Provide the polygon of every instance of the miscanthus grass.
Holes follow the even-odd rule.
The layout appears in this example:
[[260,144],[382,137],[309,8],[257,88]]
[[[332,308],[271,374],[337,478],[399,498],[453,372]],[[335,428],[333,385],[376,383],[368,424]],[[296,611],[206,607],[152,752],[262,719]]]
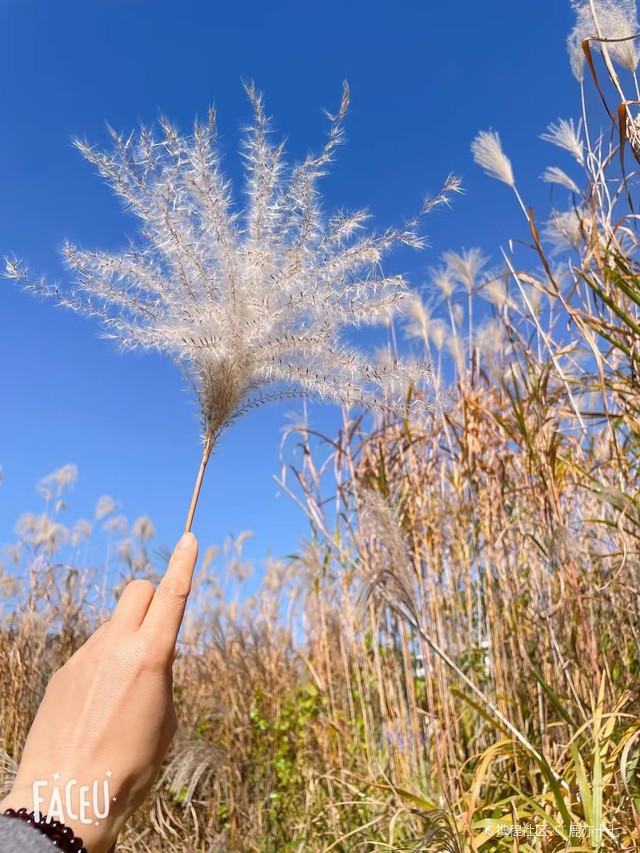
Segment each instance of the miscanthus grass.
[[[364,210],[324,215],[318,184],[341,141],[349,94],[345,83],[340,110],[330,118],[329,135],[322,151],[289,168],[285,163],[283,144],[274,144],[261,96],[253,86],[245,86],[255,116],[242,141],[245,170],[243,211],[236,210],[229,182],[223,174],[213,109],[206,123],[196,122],[192,135],[184,136],[164,118],[159,136],[146,127],[127,137],[112,131],[113,148],[104,152],[80,141],[75,144],[141,222],[140,238],[120,253],[85,250],[67,242],[63,251],[66,264],[75,275],[75,285],[67,289],[31,281],[23,265],[9,260],[8,276],[24,280],[28,288],[53,297],[70,309],[103,322],[106,336],[118,340],[124,349],[144,348],[165,353],[178,364],[197,396],[201,412],[203,455],[185,528],[190,528],[207,462],[222,432],[246,410],[279,398],[310,395],[339,404],[391,411],[430,410],[438,403],[419,394],[430,386],[429,364],[395,359],[378,365],[343,339],[344,328],[389,323],[399,312],[408,285],[402,275],[386,276],[379,267],[382,257],[399,244],[421,249],[426,243],[417,230],[422,215],[460,189],[459,180],[450,175],[440,195],[425,201],[417,216],[399,227],[373,233],[364,228],[369,216]],[[401,386],[404,393],[388,394]]]
[[605,62],[610,70],[612,60],[634,74],[638,64],[638,53],[634,38],[639,29],[635,0],[572,0],[571,4],[576,14],[576,22],[566,42],[573,72],[577,79],[583,81],[585,63],[584,42],[591,42],[602,51]]

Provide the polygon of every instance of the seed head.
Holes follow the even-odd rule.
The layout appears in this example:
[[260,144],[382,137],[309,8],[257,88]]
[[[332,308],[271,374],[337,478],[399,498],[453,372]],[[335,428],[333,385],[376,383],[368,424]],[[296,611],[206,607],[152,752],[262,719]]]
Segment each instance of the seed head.
[[584,163],[584,145],[581,138],[582,121],[580,120],[576,129],[573,119],[568,120],[560,119],[557,124],[551,123],[548,127],[546,133],[540,135],[540,138],[568,151],[582,166]]
[[[273,399],[311,394],[336,403],[407,412],[407,393],[390,400],[387,392],[394,375],[421,391],[428,387],[432,376],[427,365],[399,361],[378,366],[342,339],[343,328],[389,322],[399,311],[408,287],[402,275],[386,276],[380,266],[383,256],[400,244],[420,248],[426,243],[416,228],[422,215],[460,189],[458,180],[450,175],[441,194],[425,203],[415,219],[377,234],[365,230],[368,214],[363,210],[324,216],[317,185],[343,138],[343,121],[349,101],[346,83],[340,108],[330,119],[328,138],[322,151],[289,168],[284,162],[284,144],[275,144],[261,96],[251,84],[245,87],[253,108],[254,122],[245,131],[243,149],[245,172],[243,211],[235,210],[230,184],[223,174],[213,109],[206,123],[196,122],[192,136],[184,136],[164,118],[158,135],[145,127],[126,138],[112,130],[113,148],[105,152],[78,141],[77,146],[140,221],[140,238],[118,253],[85,250],[68,243],[64,248],[65,262],[75,275],[75,285],[66,291],[37,282],[30,289],[53,296],[69,308],[102,321],[108,337],[116,338],[124,348],[154,349],[170,356],[180,367],[199,398],[203,435],[212,442],[239,414]],[[28,280],[25,270],[16,262],[8,262],[8,275]],[[417,399],[414,405],[429,408],[427,401]]]
[[[585,59],[582,43],[588,38],[597,37],[608,39],[623,39],[623,41],[606,42],[606,47],[612,59],[631,72],[635,71],[638,64],[638,52],[633,37],[639,30],[635,0],[572,0],[572,5],[576,14],[576,22],[567,40],[567,46],[574,75],[579,80],[583,80]],[[590,44],[601,49],[603,44],[595,41]]]
[[471,145],[471,149],[476,163],[483,168],[488,175],[513,187],[515,183],[511,163],[509,159],[502,150],[499,135],[495,132],[481,131]]

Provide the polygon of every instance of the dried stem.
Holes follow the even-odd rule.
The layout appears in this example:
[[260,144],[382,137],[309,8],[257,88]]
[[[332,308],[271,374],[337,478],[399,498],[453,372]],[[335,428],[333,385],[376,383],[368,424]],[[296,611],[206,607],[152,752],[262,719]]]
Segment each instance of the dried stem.
[[201,461],[193,492],[184,532],[190,532],[197,504],[206,467],[212,451],[214,442],[212,436],[208,435],[205,440]]

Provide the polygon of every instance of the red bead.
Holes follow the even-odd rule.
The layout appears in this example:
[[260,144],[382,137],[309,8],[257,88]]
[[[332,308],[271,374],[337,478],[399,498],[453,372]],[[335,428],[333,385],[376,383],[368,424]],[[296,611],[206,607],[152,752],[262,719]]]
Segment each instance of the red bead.
[[17,812],[13,809],[6,809],[3,814],[8,817],[22,819],[29,825],[39,830],[40,833],[51,840],[53,846],[62,850],[66,853],[87,853],[81,838],[75,837],[72,829],[60,821],[56,820],[48,820],[46,815],[41,816],[39,820],[35,820],[34,812],[21,807]]

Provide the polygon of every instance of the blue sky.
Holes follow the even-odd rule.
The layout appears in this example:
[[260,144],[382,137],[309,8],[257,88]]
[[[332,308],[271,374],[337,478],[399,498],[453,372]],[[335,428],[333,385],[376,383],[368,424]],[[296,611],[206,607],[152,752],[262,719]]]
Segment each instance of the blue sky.
[[[240,80],[252,78],[263,92],[277,132],[287,137],[289,161],[321,145],[327,125],[321,109],[338,107],[343,79],[350,81],[352,103],[346,126],[347,141],[324,187],[327,208],[368,206],[379,228],[414,214],[427,191],[437,191],[449,172],[461,174],[466,190],[451,211],[439,210],[424,223],[433,248],[388,259],[387,271],[404,273],[417,287],[443,251],[479,246],[492,255],[512,236],[524,236],[522,221],[506,187],[484,176],[472,161],[469,146],[478,129],[497,129],[513,161],[519,188],[529,203],[546,207],[550,188],[537,179],[546,165],[555,164],[555,152],[537,138],[549,122],[578,114],[578,87],[569,69],[564,43],[573,18],[568,0],[458,2],[454,3],[294,2],[223,4],[192,0],[5,0],[0,5],[3,120],[0,135],[0,254],[16,253],[34,271],[64,282],[58,251],[65,237],[87,248],[116,248],[135,225],[70,142],[75,135],[106,143],[105,121],[121,131],[152,122],[161,111],[185,130],[215,102],[229,176],[240,180],[239,131],[251,114]],[[0,461],[5,475],[0,490],[0,541],[9,541],[19,513],[42,508],[34,483],[50,471],[72,461],[80,468],[67,519],[91,515],[99,495],[110,494],[130,519],[148,513],[158,529],[157,544],[171,545],[180,534],[199,458],[198,423],[175,367],[158,356],[121,354],[85,319],[34,299],[7,282],[0,287]],[[211,462],[194,528],[203,546],[222,542],[229,533],[250,529],[256,534],[244,550],[248,557],[289,553],[307,528],[304,517],[287,496],[276,497],[280,432],[292,403],[252,412],[227,433]],[[338,412],[314,406],[313,426],[331,433],[339,422]]]

